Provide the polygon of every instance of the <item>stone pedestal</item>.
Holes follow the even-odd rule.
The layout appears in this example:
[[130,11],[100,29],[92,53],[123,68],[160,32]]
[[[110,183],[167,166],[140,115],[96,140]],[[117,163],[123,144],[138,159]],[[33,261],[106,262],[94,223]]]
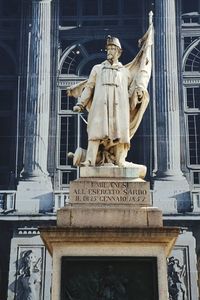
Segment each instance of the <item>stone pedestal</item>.
[[29,180],[20,181],[20,182],[17,189],[16,198],[16,210],[21,212],[19,213],[37,214],[39,213],[51,211],[53,206],[53,191],[51,181],[52,180],[48,177],[40,178],[36,178],[32,177],[34,178],[29,178]]
[[[145,280],[152,282],[153,291],[149,299],[168,300],[168,295],[166,258],[169,254],[179,233],[179,228],[163,227],[161,210],[151,206],[149,184],[131,174],[131,170],[126,169],[122,170],[107,169],[107,174],[101,175],[104,170],[99,167],[90,169],[88,173],[86,168],[79,172],[85,176],[70,183],[70,200],[67,206],[57,212],[57,227],[41,228],[41,236],[46,246],[53,258],[53,277],[52,300],[73,299],[74,290],[64,278],[68,276],[76,278],[72,285],[78,286],[84,289],[83,293],[89,293],[84,285],[97,286],[92,291],[94,300],[98,293],[107,292],[115,294],[114,281],[121,282],[122,299],[128,299],[132,297],[130,286],[134,289],[138,285],[140,291],[137,296],[140,300],[143,292],[147,292],[147,286],[144,284]],[[147,278],[144,270],[133,270],[140,259],[144,264],[149,261],[154,269],[153,274]],[[110,282],[105,291],[100,288],[102,281]],[[107,274],[102,273],[101,265],[106,266]],[[126,283],[121,279],[127,276]],[[129,282],[131,277],[135,278],[133,282]],[[120,172],[123,172],[123,177],[120,177]],[[83,275],[91,272],[90,276]],[[89,173],[93,177],[86,177]],[[82,280],[87,283],[81,285]],[[79,264],[86,266],[81,268]],[[120,263],[123,269],[119,268]],[[115,173],[115,177],[110,176]],[[99,178],[94,176],[98,174]],[[84,276],[88,277],[83,280]],[[114,270],[116,266],[118,270]],[[86,298],[90,298],[88,294]]]
[[70,202],[68,206],[62,209],[57,212],[57,225],[60,227],[64,226],[81,227],[118,227],[122,228],[139,227],[162,227],[162,212],[156,208],[150,206],[150,196],[149,183],[145,182],[138,182],[133,179],[127,178],[93,178],[85,177],[70,183]]
[[191,212],[192,210],[192,205],[188,182],[187,182],[186,178],[182,177],[182,178],[183,179],[170,181],[166,180],[155,180],[154,184],[153,197],[153,204],[157,207],[162,209],[164,215],[171,214],[182,213]]

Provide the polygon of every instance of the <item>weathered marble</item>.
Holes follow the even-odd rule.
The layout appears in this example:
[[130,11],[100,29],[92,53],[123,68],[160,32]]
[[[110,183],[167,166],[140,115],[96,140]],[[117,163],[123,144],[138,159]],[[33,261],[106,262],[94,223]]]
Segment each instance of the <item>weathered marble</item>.
[[[138,182],[132,181],[129,172],[128,177],[129,181],[125,178],[114,177],[112,178],[103,178],[93,177],[81,178],[70,183],[69,198],[69,203],[64,207],[57,211],[57,225],[63,227],[105,227],[103,228],[112,227],[128,228],[131,227],[163,227],[161,210],[151,206],[150,191],[149,183],[145,182]],[[85,170],[94,168],[94,173],[98,174],[95,170],[103,168],[106,170],[106,167],[90,167],[81,169]],[[115,168],[118,169],[123,173],[123,168]]]
[[78,98],[78,103],[74,106],[73,111],[79,113],[86,109],[89,111],[87,128],[88,138],[88,144],[85,161],[81,161],[85,155],[84,151],[74,154],[74,161],[76,165],[93,166],[105,165],[108,163],[112,163],[121,167],[125,167],[131,165],[126,159],[130,144],[131,139],[137,130],[140,124],[149,101],[149,96],[147,88],[151,72],[151,51],[153,32],[152,13],[150,19],[149,29],[139,41],[141,48],[136,58],[124,67],[119,61],[122,51],[121,45],[117,37],[108,36],[106,41],[107,59],[103,62],[93,67],[89,76],[88,80],[68,88],[68,95]]
[[81,167],[80,170],[80,177],[91,177],[108,178],[128,178],[135,179],[144,178],[146,174],[146,166],[140,165],[136,165],[136,163],[134,167],[125,167],[111,166],[91,167]]
[[57,225],[60,227],[91,227],[114,228],[118,227],[122,228],[143,227],[141,228],[152,227],[163,227],[162,213],[159,209],[155,208],[143,207],[132,208],[122,207],[93,207],[84,205],[84,206],[67,207],[62,209],[57,212]]

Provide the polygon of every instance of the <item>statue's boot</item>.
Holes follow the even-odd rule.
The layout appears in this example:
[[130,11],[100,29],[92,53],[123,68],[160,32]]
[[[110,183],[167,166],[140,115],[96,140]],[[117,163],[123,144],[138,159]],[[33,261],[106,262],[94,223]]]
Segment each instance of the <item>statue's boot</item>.
[[115,152],[116,164],[121,167],[125,167],[126,165],[126,159],[129,148],[127,144],[120,144],[120,143],[115,146]]
[[95,166],[97,157],[98,150],[100,142],[100,140],[96,140],[98,141],[88,141],[88,145],[86,157],[85,161],[80,164],[83,166]]
[[83,161],[85,162],[81,162],[81,166],[86,166],[84,167],[92,166],[91,163],[91,161],[87,160]]

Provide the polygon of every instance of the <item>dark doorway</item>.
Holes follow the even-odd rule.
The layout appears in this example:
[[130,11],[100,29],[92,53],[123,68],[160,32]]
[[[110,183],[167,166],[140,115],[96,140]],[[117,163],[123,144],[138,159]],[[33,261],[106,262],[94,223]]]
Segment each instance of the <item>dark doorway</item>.
[[119,300],[130,300],[134,299],[141,300],[154,300],[158,299],[157,268],[156,258],[148,257],[62,257],[61,280],[61,300],[112,300],[110,299]]

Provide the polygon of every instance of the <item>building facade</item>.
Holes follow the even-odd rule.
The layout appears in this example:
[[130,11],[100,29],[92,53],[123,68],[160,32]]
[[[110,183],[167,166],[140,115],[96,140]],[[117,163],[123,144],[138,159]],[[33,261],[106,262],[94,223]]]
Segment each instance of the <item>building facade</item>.
[[72,166],[72,159],[67,156],[67,152],[74,152],[78,146],[86,149],[86,113],[80,114],[74,113],[72,109],[77,100],[66,95],[67,87],[87,78],[93,65],[105,60],[105,39],[107,35],[117,36],[121,42],[123,50],[121,60],[124,65],[132,60],[138,51],[138,40],[147,31],[149,11],[153,11],[155,29],[152,78],[149,87],[150,103],[139,129],[132,142],[127,160],[146,165],[148,169],[146,180],[150,181],[153,205],[162,209],[165,224],[171,226],[180,226],[182,230],[168,263],[169,269],[169,289],[170,299],[198,299],[198,283],[200,248],[200,86],[200,0],[115,0],[7,0],[0,0],[0,164],[0,299],[28,299],[30,294],[39,300],[50,299],[51,289],[51,259],[40,238],[38,227],[56,225],[56,211],[67,203],[69,182],[79,177],[79,169]]

